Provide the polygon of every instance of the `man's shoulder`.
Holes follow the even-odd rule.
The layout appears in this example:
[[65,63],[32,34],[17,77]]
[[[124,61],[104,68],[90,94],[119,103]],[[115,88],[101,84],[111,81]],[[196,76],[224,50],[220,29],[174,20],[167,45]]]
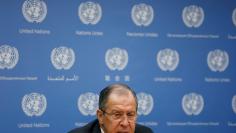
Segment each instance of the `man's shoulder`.
[[82,127],[77,128],[70,131],[67,133],[101,133],[99,126],[98,120],[95,120],[91,122]]
[[136,123],[135,133],[153,133],[153,131],[148,127],[143,125],[137,124]]
[[[101,130],[100,129],[98,120],[97,119],[89,123],[82,127],[74,129],[67,133],[101,133]],[[143,125],[137,124],[136,123],[135,132],[136,133],[153,133],[153,132],[150,128]]]

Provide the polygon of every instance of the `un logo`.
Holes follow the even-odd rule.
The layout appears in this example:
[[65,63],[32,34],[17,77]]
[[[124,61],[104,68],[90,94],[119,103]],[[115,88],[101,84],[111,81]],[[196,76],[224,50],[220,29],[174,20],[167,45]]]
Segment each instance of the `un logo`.
[[54,67],[59,70],[63,69],[67,70],[71,68],[73,65],[75,61],[75,55],[73,49],[65,47],[61,46],[63,47],[54,48],[51,53],[51,61]]
[[113,49],[108,49],[105,55],[105,60],[106,64],[110,70],[118,70],[120,71],[124,69],[128,63],[128,54],[126,50],[125,49],[115,48],[111,48]]
[[148,26],[152,23],[154,16],[154,12],[152,6],[144,4],[145,3],[140,3],[142,4],[134,5],[131,12],[131,17],[134,23],[138,26]]
[[45,18],[47,14],[47,7],[44,1],[40,0],[26,0],[23,4],[22,8],[22,12],[24,17],[27,21],[32,23],[34,22],[38,23],[42,22]]
[[236,95],[234,95],[232,99],[232,108],[235,114],[236,112]]
[[229,61],[229,57],[227,52],[217,49],[213,51],[211,51],[209,52],[207,58],[208,67],[209,67],[211,71],[215,72],[219,71],[217,72],[221,72],[226,71],[224,70],[228,67]]
[[86,24],[90,24],[94,25],[98,23],[100,20],[102,16],[102,9],[100,5],[96,3],[92,2],[84,2],[86,3],[82,3],[79,5],[78,12],[79,17],[82,22],[82,23]]
[[200,27],[204,20],[204,12],[202,8],[195,5],[191,5],[186,7],[185,7],[182,12],[182,17],[183,21],[187,27],[192,28],[190,27],[194,27],[196,28]]
[[88,93],[81,94],[78,99],[77,106],[78,104],[78,108],[81,113],[86,116],[89,115],[93,116],[94,115],[96,114],[96,110],[98,109],[98,104],[99,96],[96,94],[90,92],[86,92]]
[[179,63],[179,55],[177,51],[176,50],[168,49],[169,48],[161,50],[160,50],[157,55],[157,61],[158,65],[162,71],[174,71],[177,67]]
[[234,25],[236,26],[236,7],[233,11],[232,16],[232,20]]
[[143,92],[142,92],[138,94],[137,93],[138,105],[138,115],[146,115],[150,114],[150,113],[152,110],[154,105],[153,98],[150,94],[147,94]]
[[40,116],[45,112],[47,105],[46,97],[44,95],[37,93],[29,93],[31,94],[27,94],[23,97],[22,102],[22,108],[24,112],[26,115],[31,117],[34,116]]
[[18,50],[14,47],[12,47],[8,45],[4,45],[0,46],[0,69],[6,69],[4,68],[10,69],[14,68],[16,65],[19,59],[19,57]]
[[199,115],[203,109],[204,105],[204,101],[202,96],[198,94],[194,93],[189,93],[191,94],[187,94],[183,96],[182,101],[182,107],[184,111],[187,115]]

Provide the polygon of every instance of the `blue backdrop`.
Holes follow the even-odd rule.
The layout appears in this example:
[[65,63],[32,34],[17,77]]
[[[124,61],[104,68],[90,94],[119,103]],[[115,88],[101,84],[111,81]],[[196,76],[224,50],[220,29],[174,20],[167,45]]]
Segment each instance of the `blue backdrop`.
[[236,69],[236,40],[236,0],[211,0],[180,0],[176,1],[166,0],[121,0],[114,0],[110,1],[104,0],[95,1],[77,0],[15,0],[1,0],[0,5],[0,131],[7,133],[47,133],[53,132],[64,133],[74,128],[79,127],[94,119],[100,90],[109,84],[119,82],[127,84],[136,91],[139,104],[137,121],[153,129],[154,133],[174,133],[178,132],[205,133],[211,132],[218,133],[236,133]]

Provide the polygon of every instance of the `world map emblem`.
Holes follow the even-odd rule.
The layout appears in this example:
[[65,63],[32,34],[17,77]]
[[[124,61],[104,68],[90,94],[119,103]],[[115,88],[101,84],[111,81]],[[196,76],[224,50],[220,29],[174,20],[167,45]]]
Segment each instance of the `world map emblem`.
[[98,109],[98,104],[99,96],[97,94],[89,92],[83,94],[81,94],[78,99],[77,106],[78,104],[78,108],[81,113],[86,116],[89,115],[93,116],[94,115],[96,114],[96,110]]
[[75,61],[75,55],[73,49],[62,46],[63,47],[54,48],[51,53],[51,61],[54,67],[59,70],[63,69],[67,70],[71,68],[73,65]]
[[45,2],[41,0],[26,0],[23,4],[22,8],[22,12],[24,17],[27,21],[32,23],[34,22],[39,23],[43,21],[46,17],[47,13],[47,7]]
[[198,6],[194,5],[190,5],[190,6],[185,7],[182,12],[182,18],[185,25],[190,28],[193,27],[197,28],[201,26],[204,20],[204,12],[202,8]]
[[150,114],[150,113],[152,110],[154,105],[153,98],[151,95],[143,92],[137,94],[138,104],[138,115],[146,115]]
[[194,93],[190,93],[185,95],[184,95],[182,99],[182,107],[184,111],[187,115],[199,115],[203,109],[204,105],[204,101],[202,96],[199,94]]
[[152,22],[154,18],[154,12],[152,6],[142,3],[141,4],[135,5],[132,7],[131,16],[132,19],[134,23],[138,26],[149,26]]
[[234,95],[232,99],[232,108],[235,114],[236,112],[236,95]]
[[232,16],[232,20],[234,25],[236,26],[236,7],[233,11]]
[[166,49],[160,50],[157,55],[157,61],[158,65],[162,71],[174,71],[177,67],[179,63],[179,55],[177,51],[175,50],[173,50],[168,48]]
[[40,116],[45,112],[47,105],[46,97],[42,94],[36,93],[32,93],[24,95],[23,99],[22,100],[22,108],[24,112],[26,115],[31,117],[34,116]]
[[97,3],[92,2],[88,1],[89,2],[84,2],[79,5],[78,12],[79,17],[82,22],[82,23],[86,24],[90,24],[94,25],[98,23],[100,20],[102,16],[102,10],[101,6]]
[[11,69],[15,67],[18,62],[19,58],[19,54],[17,49],[14,47],[12,47],[8,45],[4,45],[0,46],[0,69]]
[[126,50],[125,49],[117,48],[111,48],[113,49],[108,49],[106,52],[105,56],[105,60],[106,64],[110,70],[117,70],[121,71],[122,70],[127,66],[128,62],[128,54]]
[[207,60],[208,65],[211,71],[215,72],[219,71],[217,72],[221,72],[225,71],[229,64],[229,58],[228,53],[222,50],[217,49],[212,51],[211,51],[208,53]]

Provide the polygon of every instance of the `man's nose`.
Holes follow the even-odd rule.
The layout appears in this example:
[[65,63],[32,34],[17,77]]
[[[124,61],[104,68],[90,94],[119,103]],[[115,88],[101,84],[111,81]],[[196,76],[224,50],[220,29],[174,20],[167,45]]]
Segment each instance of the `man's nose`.
[[125,115],[124,115],[122,120],[121,121],[121,125],[125,127],[129,125],[129,121],[127,116]]

